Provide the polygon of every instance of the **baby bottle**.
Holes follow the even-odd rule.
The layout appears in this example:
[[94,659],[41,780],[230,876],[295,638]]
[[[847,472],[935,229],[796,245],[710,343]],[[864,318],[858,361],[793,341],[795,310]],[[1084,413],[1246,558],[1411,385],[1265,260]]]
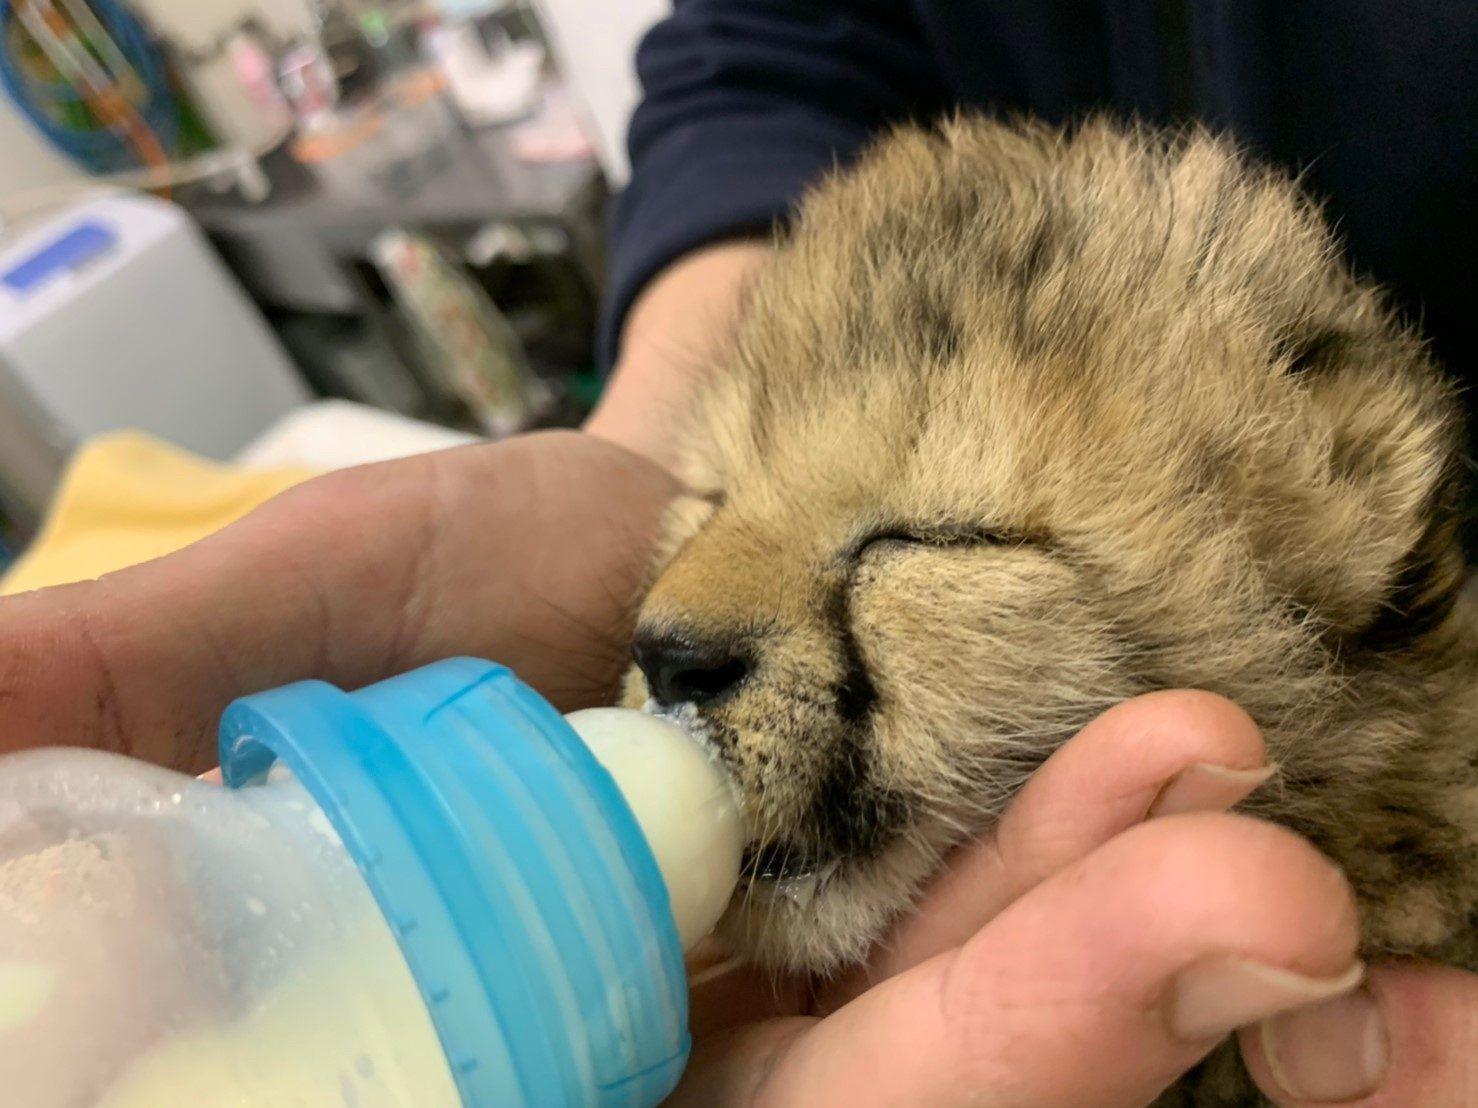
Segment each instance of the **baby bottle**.
[[738,880],[743,824],[727,777],[685,732],[664,720],[613,708],[562,716],[502,666],[454,658],[350,694],[321,682],[304,682],[239,700],[224,713],[219,737],[224,788],[101,751],[40,749],[0,759],[0,1101],[23,1108],[93,1105],[115,1108],[342,1106],[365,1108],[512,1105],[654,1105],[674,1087],[689,1052],[683,950],[711,929]]

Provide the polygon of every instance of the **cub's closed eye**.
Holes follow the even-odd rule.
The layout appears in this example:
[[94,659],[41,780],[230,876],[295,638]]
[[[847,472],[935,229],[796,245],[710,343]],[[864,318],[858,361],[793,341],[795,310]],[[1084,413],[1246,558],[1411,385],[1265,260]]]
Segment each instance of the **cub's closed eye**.
[[986,527],[945,525],[890,528],[871,533],[855,545],[855,556],[859,556],[874,545],[890,543],[941,548],[989,546],[1019,546],[1035,541],[1029,536]]

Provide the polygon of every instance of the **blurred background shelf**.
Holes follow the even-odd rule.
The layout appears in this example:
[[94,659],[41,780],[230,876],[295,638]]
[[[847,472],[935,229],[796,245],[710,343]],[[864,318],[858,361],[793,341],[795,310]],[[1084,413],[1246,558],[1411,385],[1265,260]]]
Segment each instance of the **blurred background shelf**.
[[[287,407],[341,399],[463,437],[578,423],[600,395],[593,353],[606,201],[625,179],[624,129],[637,92],[632,60],[639,35],[667,9],[663,0],[225,0],[0,0],[0,446],[0,559],[32,536],[67,458],[87,436],[131,425],[222,460],[268,417],[230,397],[286,373],[295,383]],[[173,242],[192,244],[157,270],[153,253],[128,248],[132,217],[107,198],[121,191],[149,191]],[[5,288],[4,274],[52,256],[89,220],[101,221],[109,246],[97,256],[52,266],[34,287]],[[239,359],[179,337],[227,332],[227,321],[268,338]],[[357,433],[374,438],[392,425],[360,421]],[[187,291],[209,287],[211,296],[191,303]]]
[[[440,232],[469,236],[490,223],[506,222],[518,225],[551,225],[571,233],[574,247],[592,252],[600,236],[588,241],[605,194],[604,178],[593,156],[563,163],[538,164],[522,161],[512,152],[507,126],[461,132],[447,150],[445,166],[410,195],[398,196],[370,184],[317,179],[282,150],[263,158],[262,166],[272,183],[272,192],[261,204],[214,194],[198,185],[178,197],[211,234],[251,237],[308,232],[339,257],[366,256],[369,242],[387,225],[413,225]],[[598,272],[598,255],[587,256],[592,281]]]

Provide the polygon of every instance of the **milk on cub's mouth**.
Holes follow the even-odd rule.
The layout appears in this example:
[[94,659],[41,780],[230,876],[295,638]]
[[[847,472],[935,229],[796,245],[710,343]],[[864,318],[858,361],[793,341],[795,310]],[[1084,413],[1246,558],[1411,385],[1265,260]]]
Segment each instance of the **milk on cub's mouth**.
[[816,861],[783,842],[751,843],[746,850],[741,869],[741,878],[754,886],[769,889],[773,895],[798,909],[808,908],[819,894],[835,877],[843,865],[840,859]]
[[710,724],[694,702],[687,701],[670,704],[649,697],[640,709],[645,714],[669,721],[681,729],[690,739],[707,751],[714,759],[719,758],[712,745]]

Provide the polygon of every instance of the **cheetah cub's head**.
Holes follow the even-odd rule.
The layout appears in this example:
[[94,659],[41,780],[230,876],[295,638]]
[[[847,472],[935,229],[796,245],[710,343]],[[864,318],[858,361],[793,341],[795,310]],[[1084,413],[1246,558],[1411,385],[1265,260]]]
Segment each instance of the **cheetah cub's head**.
[[1317,212],[1286,182],[1204,135],[1164,139],[1092,123],[1071,135],[965,121],[897,134],[812,195],[748,292],[740,325],[689,437],[685,479],[696,494],[678,502],[639,625],[626,701],[688,716],[732,769],[743,793],[752,834],[746,881],[723,924],[729,938],[769,965],[825,970],[860,957],[960,839],[987,827],[1032,770],[1093,716],[1120,699],[1161,686],[1207,687],[1238,699],[1274,738],[1309,725],[1357,660],[1394,647],[1446,615],[1461,567],[1447,518],[1455,429],[1451,396],[1414,340],[1339,262]]

